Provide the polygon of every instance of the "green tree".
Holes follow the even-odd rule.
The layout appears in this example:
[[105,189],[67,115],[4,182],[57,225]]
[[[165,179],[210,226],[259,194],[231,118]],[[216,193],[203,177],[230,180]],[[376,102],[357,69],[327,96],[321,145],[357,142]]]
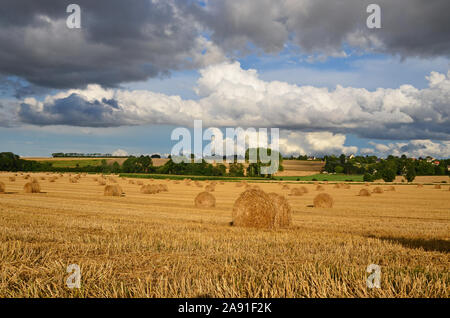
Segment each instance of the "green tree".
[[[263,158],[263,155],[267,155],[267,157],[272,158],[272,155],[278,157],[278,171],[283,171],[284,169],[282,164],[283,158],[280,152],[275,152],[272,154],[272,149],[268,148],[254,148],[246,150],[245,159],[248,163],[250,156],[250,152],[256,152],[257,163],[251,163],[247,169],[247,176],[256,177],[266,177],[261,172],[261,167],[267,167],[271,166],[272,162],[270,161],[267,163],[262,163],[261,159]],[[268,178],[271,175],[267,175]]]
[[243,177],[244,175],[244,165],[240,163],[231,163],[229,167],[229,176],[236,177]]
[[340,165],[337,165],[334,169],[335,172],[339,174],[343,173],[344,172],[344,168]]
[[414,164],[411,162],[406,165],[406,170],[405,177],[408,182],[413,182],[416,176],[416,172]]
[[373,175],[369,173],[365,173],[363,177],[363,180],[366,182],[373,182],[375,179]]
[[111,172],[112,171],[114,173],[120,173],[121,168],[118,162],[115,161],[112,166]]
[[258,163],[251,163],[247,168],[247,176],[250,177],[260,177],[261,175],[261,164],[260,162]]
[[382,179],[386,182],[392,182],[395,180],[396,176],[396,170],[395,170],[391,167],[386,167],[381,173]]

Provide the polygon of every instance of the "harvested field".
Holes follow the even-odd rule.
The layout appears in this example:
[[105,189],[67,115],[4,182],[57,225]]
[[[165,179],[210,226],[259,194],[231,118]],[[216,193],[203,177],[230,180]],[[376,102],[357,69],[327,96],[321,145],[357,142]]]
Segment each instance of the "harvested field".
[[[197,297],[203,295],[217,297],[449,297],[450,242],[450,201],[447,186],[438,191],[433,185],[395,185],[396,190],[366,197],[357,196],[361,189],[367,189],[364,184],[351,184],[351,190],[337,189],[332,184],[322,185],[334,201],[333,208],[315,208],[311,205],[318,194],[313,184],[302,185],[309,191],[301,196],[284,196],[291,208],[291,225],[286,228],[266,229],[231,226],[233,204],[245,189],[233,181],[215,187],[215,208],[198,208],[193,204],[200,188],[161,180],[157,182],[170,188],[169,192],[150,195],[140,193],[140,187],[118,178],[117,183],[126,193],[125,197],[104,197],[104,188],[89,177],[79,179],[77,183],[70,183],[67,173],[59,182],[40,181],[41,193],[24,193],[24,185],[30,181],[19,177],[14,183],[8,180],[14,174],[0,173],[0,182],[4,183],[7,192],[0,194],[0,297]],[[82,289],[70,290],[64,284],[68,276],[66,269],[69,264],[79,264],[82,274]],[[381,288],[371,290],[366,287],[366,267],[377,263],[382,269]],[[267,193],[288,194],[278,183],[252,183]],[[30,174],[30,178],[39,178],[45,174]],[[291,189],[299,186],[292,184]]]

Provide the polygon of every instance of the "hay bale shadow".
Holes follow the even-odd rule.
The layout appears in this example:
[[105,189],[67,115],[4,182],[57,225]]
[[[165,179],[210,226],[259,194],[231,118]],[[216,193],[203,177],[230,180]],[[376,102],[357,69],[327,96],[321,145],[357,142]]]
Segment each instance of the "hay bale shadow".
[[446,253],[450,253],[450,241],[439,239],[432,239],[412,238],[398,237],[384,236],[380,237],[371,235],[366,237],[379,239],[388,242],[401,245],[408,248],[415,249],[419,249],[421,248],[426,251],[434,251]]

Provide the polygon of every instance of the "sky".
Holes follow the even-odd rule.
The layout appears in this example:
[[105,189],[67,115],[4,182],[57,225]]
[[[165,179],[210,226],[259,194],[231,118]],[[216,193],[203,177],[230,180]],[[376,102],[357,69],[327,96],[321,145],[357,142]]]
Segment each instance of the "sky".
[[[355,154],[385,156],[389,155],[446,158],[450,156],[450,2],[446,0],[407,0],[387,1],[344,0],[331,2],[327,0],[179,0],[99,0],[95,1],[83,0],[3,0],[0,16],[0,151],[10,151],[22,156],[45,157],[57,152],[135,154],[168,154],[177,141],[171,139],[172,130],[182,126],[192,130],[194,120],[203,120],[203,128],[216,127],[223,131],[229,127],[280,128],[280,151],[285,155]],[[367,28],[367,5],[376,2],[381,9],[381,28]],[[66,7],[75,2],[81,9],[81,28],[68,28]]]

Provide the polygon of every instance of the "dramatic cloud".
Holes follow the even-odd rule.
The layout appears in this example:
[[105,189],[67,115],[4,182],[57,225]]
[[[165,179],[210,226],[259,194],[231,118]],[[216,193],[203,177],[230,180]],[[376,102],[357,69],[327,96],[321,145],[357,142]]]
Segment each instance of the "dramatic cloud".
[[[421,0],[381,0],[376,2],[382,7],[382,29],[370,30],[366,26],[368,0],[342,0],[338,1],[318,0],[211,0],[207,1],[161,0],[78,0],[82,13],[82,29],[70,29],[66,28],[66,7],[69,2],[57,0],[3,0],[0,22],[0,75],[16,76],[38,87],[63,88],[81,88],[93,83],[105,86],[116,86],[121,83],[141,81],[156,76],[163,76],[174,70],[195,69],[224,61],[227,56],[232,57],[258,52],[278,53],[286,48],[301,55],[306,55],[310,61],[322,60],[328,57],[345,57],[353,53],[378,52],[409,57],[449,57],[450,49],[450,20],[447,16],[450,11],[450,2],[446,0],[425,1]],[[27,90],[23,90],[19,95],[27,94]]]
[[19,119],[17,117],[17,111],[16,113],[17,104],[15,101],[6,99],[0,99],[0,127],[11,127],[16,125],[19,123]]
[[146,91],[130,91],[118,89],[104,89],[97,85],[91,85],[85,90],[71,90],[47,97],[43,102],[30,98],[24,100],[20,105],[18,114],[22,122],[35,125],[67,125],[91,127],[110,127],[131,125],[160,124],[192,126],[194,119],[202,119],[205,125],[219,127],[275,127],[288,130],[309,132],[322,131],[344,134],[351,133],[366,138],[407,140],[412,139],[433,139],[448,140],[450,136],[450,71],[448,75],[432,72],[428,77],[429,87],[421,90],[409,85],[404,85],[396,89],[378,89],[372,92],[365,89],[338,86],[333,90],[308,86],[299,86],[276,81],[268,82],[261,80],[255,70],[242,70],[238,62],[215,65],[201,70],[196,91],[200,98],[196,100],[184,100],[178,96],[169,96]]
[[68,29],[66,23],[68,2],[56,0],[32,1],[28,0],[4,0],[2,4],[2,16],[0,20],[0,74],[15,75],[37,85],[56,88],[71,88],[82,87],[90,83],[112,86],[120,83],[145,80],[150,77],[167,74],[171,70],[195,68],[225,60],[222,52],[213,44],[201,36],[197,22],[188,13],[186,1],[170,0],[159,1],[85,0],[76,1],[81,6],[82,29]]
[[413,56],[429,57],[434,56],[450,56],[450,43],[447,38],[450,33],[450,22],[447,16],[450,9],[450,2],[446,0],[425,1],[421,0],[380,0],[375,2],[381,6],[382,29],[367,29],[366,20],[369,15],[366,11],[368,5],[374,2],[367,0],[342,0],[338,1],[320,0],[281,0],[277,1],[267,0],[209,0],[206,6],[200,10],[199,19],[211,30],[214,41],[222,44],[225,48],[243,51],[251,50],[252,45],[267,52],[277,52],[283,49],[285,45],[291,43],[296,45],[305,53],[312,55],[310,60],[323,59],[328,56],[345,57],[344,48],[362,51],[373,51],[400,55],[404,57]]

